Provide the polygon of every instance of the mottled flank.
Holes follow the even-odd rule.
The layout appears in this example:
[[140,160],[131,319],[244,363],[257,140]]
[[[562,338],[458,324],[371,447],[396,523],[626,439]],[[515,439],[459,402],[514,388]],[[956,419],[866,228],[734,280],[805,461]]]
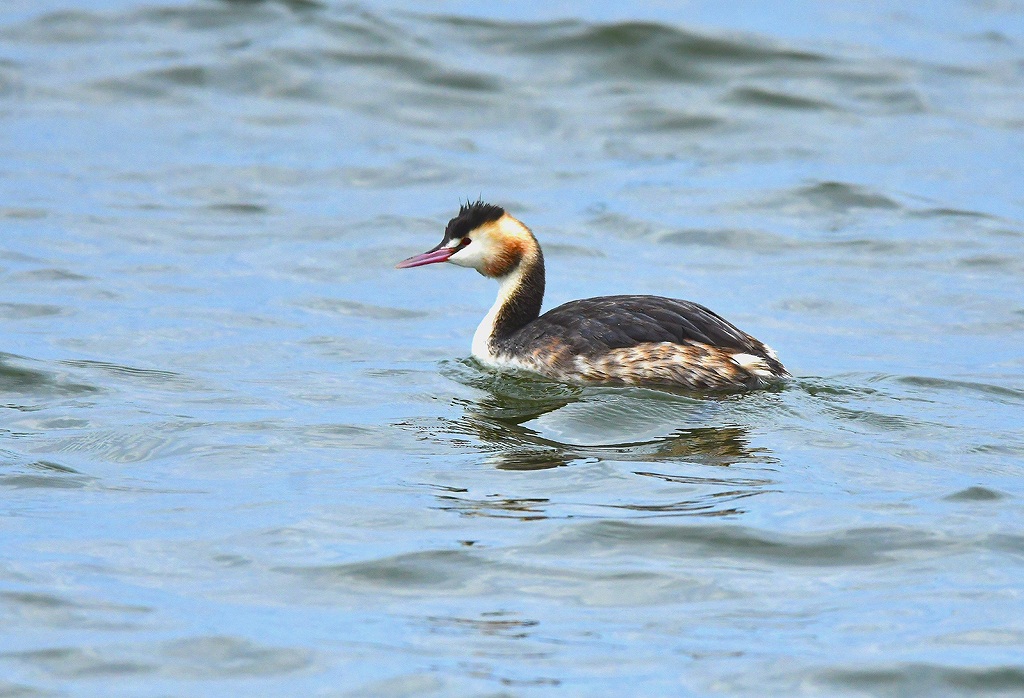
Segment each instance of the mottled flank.
[[594,357],[577,357],[576,366],[581,380],[589,382],[619,382],[630,385],[658,384],[679,386],[695,390],[707,390],[712,391],[762,387],[767,384],[763,372],[751,370],[736,361],[729,351],[704,344],[679,344],[665,342],[654,344],[641,344],[631,348],[613,350]]
[[654,296],[607,296],[574,301],[558,307],[506,335],[495,334],[491,340],[493,365],[518,367],[567,382],[631,385],[660,385],[712,391],[737,390],[762,387],[789,375],[771,349],[703,306],[687,301]]
[[783,377],[785,373],[765,370],[766,363],[753,364],[737,360],[732,352],[702,343],[679,344],[670,342],[648,343],[586,355],[575,355],[569,346],[556,338],[550,338],[524,356],[500,352],[495,356],[502,367],[531,371],[552,379],[572,383],[640,386],[647,385],[672,386],[697,391],[730,391],[763,387]]

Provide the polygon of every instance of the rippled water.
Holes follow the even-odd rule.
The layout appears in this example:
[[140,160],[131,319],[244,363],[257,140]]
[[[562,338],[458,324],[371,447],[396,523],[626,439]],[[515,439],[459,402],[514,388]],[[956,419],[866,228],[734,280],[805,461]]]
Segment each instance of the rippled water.
[[[0,696],[362,695],[881,695],[1024,692],[1024,39],[1024,4],[1014,2],[736,4],[475,4],[53,0],[6,3],[0,11],[0,368],[4,553],[0,561]],[[504,205],[538,232],[549,261],[548,307],[579,296],[652,292],[701,301],[775,347],[797,378],[779,390],[708,400],[642,389],[586,389],[488,374],[468,359],[470,339],[496,288],[478,275],[450,267],[396,272],[393,262],[434,245],[460,200],[479,196]]]

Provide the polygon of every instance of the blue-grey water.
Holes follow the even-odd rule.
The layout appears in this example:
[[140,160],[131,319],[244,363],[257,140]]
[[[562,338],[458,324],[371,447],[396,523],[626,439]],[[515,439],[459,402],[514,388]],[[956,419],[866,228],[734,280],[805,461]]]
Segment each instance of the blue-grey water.
[[[577,3],[366,2],[167,0],[9,0],[0,7],[0,541],[0,696],[332,696],[1007,695],[1024,693],[1024,7],[1018,0],[977,2]],[[487,373],[468,358],[471,335],[497,290],[491,281],[446,265],[397,272],[394,262],[434,245],[461,201],[480,197],[505,206],[534,229],[547,252],[549,307],[580,296],[649,292],[700,301],[775,347],[796,378],[780,389],[714,399],[637,389],[585,389]]]

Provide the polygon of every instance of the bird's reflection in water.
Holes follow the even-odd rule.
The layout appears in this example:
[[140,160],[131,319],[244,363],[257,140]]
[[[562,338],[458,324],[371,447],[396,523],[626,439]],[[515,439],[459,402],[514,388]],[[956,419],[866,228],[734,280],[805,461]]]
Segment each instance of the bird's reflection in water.
[[[776,461],[767,449],[751,446],[748,429],[736,423],[709,427],[706,422],[737,414],[725,404],[732,397],[716,401],[663,392],[634,389],[592,389],[471,370],[472,366],[450,373],[461,382],[486,391],[481,397],[462,401],[464,416],[446,423],[443,430],[451,436],[469,437],[475,448],[485,451],[488,461],[500,470],[535,471],[582,463],[605,463],[621,472],[623,464],[644,464],[640,467],[626,466],[631,474],[645,479],[646,485],[624,493],[618,480],[615,501],[563,502],[540,496],[513,497],[491,494],[474,498],[469,491],[441,493],[442,507],[465,515],[511,517],[527,520],[560,516],[608,516],[610,510],[628,511],[633,516],[724,516],[741,514],[740,500],[771,491],[772,479],[764,477]],[[732,473],[724,469],[742,464],[742,472]],[[651,481],[672,485],[661,492]]]

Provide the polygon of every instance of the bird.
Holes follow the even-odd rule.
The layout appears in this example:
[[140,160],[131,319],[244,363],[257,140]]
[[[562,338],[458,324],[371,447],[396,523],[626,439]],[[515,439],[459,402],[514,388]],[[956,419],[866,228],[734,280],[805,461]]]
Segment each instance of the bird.
[[702,305],[693,302],[654,295],[611,295],[571,301],[541,314],[545,285],[545,269],[542,249],[531,229],[500,207],[480,200],[460,206],[459,213],[448,222],[441,242],[432,249],[399,262],[395,267],[403,269],[445,262],[475,270],[500,284],[496,301],[477,328],[472,341],[472,356],[483,366],[501,371],[524,372],[559,382],[586,385],[661,387],[697,392],[736,392],[767,387],[791,376],[772,349]]

